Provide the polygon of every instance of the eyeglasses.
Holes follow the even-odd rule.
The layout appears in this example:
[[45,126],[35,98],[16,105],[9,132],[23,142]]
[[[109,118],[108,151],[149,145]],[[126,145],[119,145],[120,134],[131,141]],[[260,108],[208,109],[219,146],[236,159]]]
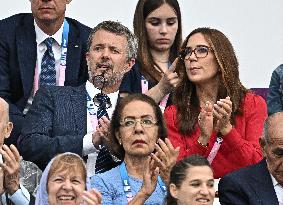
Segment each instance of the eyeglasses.
[[198,46],[194,49],[193,49],[190,47],[186,47],[182,50],[180,51],[179,56],[182,60],[188,60],[192,53],[194,53],[197,58],[205,58],[208,54],[209,51],[213,51],[213,49],[207,46],[201,45],[203,46]]
[[158,123],[150,116],[146,116],[146,117],[137,118],[137,119],[132,117],[128,117],[124,118],[124,120],[120,122],[120,125],[125,128],[134,128],[136,126],[137,122],[139,122],[143,128],[148,128],[152,127]]

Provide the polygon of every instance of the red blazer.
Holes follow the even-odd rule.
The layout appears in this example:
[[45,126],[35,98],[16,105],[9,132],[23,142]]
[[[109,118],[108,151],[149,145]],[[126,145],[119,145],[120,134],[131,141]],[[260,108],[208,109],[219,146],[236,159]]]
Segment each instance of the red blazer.
[[[264,123],[264,121],[267,117],[267,108],[265,100],[261,97],[252,93],[247,93],[242,104],[243,114],[236,116],[235,124],[232,129],[227,135],[223,137],[223,141],[219,150],[212,163],[212,167],[214,171],[214,178],[221,178],[226,174],[243,167],[259,162],[262,158],[262,154],[258,139],[261,137]],[[177,111],[176,106],[172,105],[166,109],[164,115],[168,130],[168,136],[174,147],[180,147],[180,151],[178,161],[187,156],[194,154],[198,154],[207,157],[211,150],[216,139],[216,132],[213,132],[210,138],[208,147],[206,148],[198,144],[197,140],[200,135],[200,129],[198,125],[196,125],[196,131],[190,135],[181,135],[178,130],[177,123],[177,116],[176,118]]]

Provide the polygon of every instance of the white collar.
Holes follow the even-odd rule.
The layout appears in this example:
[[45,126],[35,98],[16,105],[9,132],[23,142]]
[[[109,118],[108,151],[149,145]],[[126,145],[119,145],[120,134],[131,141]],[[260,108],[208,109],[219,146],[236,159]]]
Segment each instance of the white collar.
[[[86,83],[86,89],[90,96],[93,97],[94,97],[95,94],[100,93],[100,90],[93,85],[93,84],[88,81]],[[107,94],[107,95],[111,100],[112,103],[117,101],[119,94],[119,90],[115,91],[117,92]]]
[[60,47],[62,43],[62,37],[64,22],[59,29],[54,35],[50,36],[43,31],[39,28],[35,21],[34,22],[36,37],[36,39],[37,45],[41,44],[46,38],[50,37],[54,38],[56,42],[57,42]]
[[282,187],[273,176],[271,173],[270,174],[274,188],[276,186],[281,186]]

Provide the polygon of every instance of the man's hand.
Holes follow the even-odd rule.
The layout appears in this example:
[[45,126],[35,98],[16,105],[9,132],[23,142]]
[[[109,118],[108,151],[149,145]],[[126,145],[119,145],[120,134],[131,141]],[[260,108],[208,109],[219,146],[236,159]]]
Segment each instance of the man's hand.
[[109,141],[108,137],[109,133],[110,123],[109,119],[107,117],[103,116],[98,122],[98,127],[97,125],[96,130],[92,135],[92,141],[94,146],[98,149],[99,149],[99,145],[105,144],[108,145]]
[[2,148],[1,150],[0,148],[0,153],[2,154],[3,160],[4,162],[0,164],[0,165],[4,172],[4,187],[9,194],[11,195],[15,193],[20,187],[19,173],[20,171],[20,155],[17,149],[14,145],[10,145],[10,149],[7,145],[3,145]]

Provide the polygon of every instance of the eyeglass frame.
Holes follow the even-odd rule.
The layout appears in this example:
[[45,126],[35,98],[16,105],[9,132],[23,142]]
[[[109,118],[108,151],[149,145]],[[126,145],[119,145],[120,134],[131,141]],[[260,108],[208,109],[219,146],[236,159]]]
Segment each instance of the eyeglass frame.
[[[180,51],[178,57],[179,55],[180,59],[184,61],[184,60],[188,60],[191,55],[192,55],[193,52],[197,58],[203,58],[207,57],[208,54],[210,50],[212,52],[214,51],[213,48],[210,47],[205,45],[199,45],[197,46],[193,49],[192,49],[189,54],[188,50],[192,48],[189,47],[186,47]],[[195,53],[196,49],[200,49],[201,48],[206,48],[207,50],[206,55],[202,57],[199,57],[197,53],[196,52]],[[184,52],[188,53],[183,57],[184,53],[183,55]]]
[[[127,129],[134,129],[136,127],[137,123],[138,121],[142,127],[145,128],[150,128],[157,125],[158,123],[159,122],[155,120],[150,116],[143,116],[139,118],[136,118],[127,116],[127,117],[124,118],[124,120],[119,122],[120,126]],[[124,124],[126,123],[125,120],[126,119],[128,118],[132,119],[135,123],[131,125],[127,126]],[[150,126],[147,125],[141,120],[146,120],[146,119],[148,120],[149,118],[146,117],[150,117],[151,122],[152,120],[152,124],[150,124]],[[144,127],[145,124],[146,126]]]

